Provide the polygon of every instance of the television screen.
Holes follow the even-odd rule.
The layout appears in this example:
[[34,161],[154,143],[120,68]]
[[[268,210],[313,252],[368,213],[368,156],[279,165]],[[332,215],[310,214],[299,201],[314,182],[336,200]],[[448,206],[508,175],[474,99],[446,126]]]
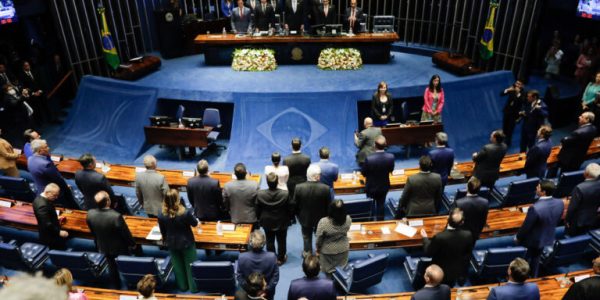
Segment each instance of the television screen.
[[17,20],[16,9],[15,11],[13,0],[0,0],[0,24],[9,24],[14,22]]
[[579,3],[577,9],[577,15],[580,17],[590,19],[600,20],[600,0],[579,0]]

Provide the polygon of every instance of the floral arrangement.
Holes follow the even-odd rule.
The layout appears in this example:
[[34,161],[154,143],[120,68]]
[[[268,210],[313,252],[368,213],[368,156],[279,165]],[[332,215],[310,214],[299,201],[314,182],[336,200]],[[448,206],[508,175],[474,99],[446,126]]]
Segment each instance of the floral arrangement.
[[362,60],[360,52],[356,49],[352,48],[326,48],[321,51],[318,61],[318,68],[326,70],[356,70],[362,68]]
[[277,67],[277,63],[274,56],[275,52],[271,49],[235,49],[233,54],[232,69],[236,71],[274,71]]

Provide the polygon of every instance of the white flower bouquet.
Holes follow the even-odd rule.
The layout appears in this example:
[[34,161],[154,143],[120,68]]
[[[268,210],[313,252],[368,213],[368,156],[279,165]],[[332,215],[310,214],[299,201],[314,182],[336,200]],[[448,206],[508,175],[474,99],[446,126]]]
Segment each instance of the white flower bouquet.
[[236,71],[274,71],[277,67],[277,63],[274,56],[275,52],[271,49],[235,49],[233,54],[232,69]]
[[318,68],[325,70],[356,70],[362,68],[362,60],[360,52],[356,49],[352,48],[326,48],[321,51],[318,61]]

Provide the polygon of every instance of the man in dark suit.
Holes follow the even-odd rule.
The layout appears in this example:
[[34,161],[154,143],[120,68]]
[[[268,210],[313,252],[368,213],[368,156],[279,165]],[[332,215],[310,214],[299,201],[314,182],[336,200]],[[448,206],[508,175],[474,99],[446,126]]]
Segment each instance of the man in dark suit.
[[320,175],[321,171],[319,165],[311,164],[307,171],[308,181],[297,185],[294,195],[290,204],[297,215],[301,227],[303,239],[303,257],[312,254],[312,236],[315,232],[319,220],[327,215],[327,211],[331,198],[330,190],[328,186],[320,182]]
[[208,176],[209,166],[207,160],[200,160],[197,165],[198,176],[193,177],[188,180],[187,189],[188,196],[190,203],[194,209],[194,214],[200,221],[218,221],[222,214],[222,192],[219,181]]
[[293,138],[291,143],[292,149],[292,153],[284,158],[284,165],[288,166],[289,172],[289,178],[287,184],[288,190],[290,197],[293,197],[295,188],[296,185],[307,181],[307,170],[311,162],[310,157],[302,153],[301,152],[301,140],[298,138]]
[[373,126],[373,121],[371,117],[366,117],[363,124],[365,129],[364,129],[359,133],[355,132],[354,137],[354,141],[355,145],[359,150],[356,156],[356,160],[359,166],[362,166],[367,156],[374,152],[375,152],[375,139],[382,134],[381,128]]
[[524,300],[540,300],[540,294],[539,289],[536,283],[527,283],[525,282],[529,275],[530,270],[529,265],[523,258],[515,258],[510,264],[507,271],[509,280],[506,284],[492,288],[489,293],[487,300],[511,300],[515,299]]
[[442,188],[447,184],[448,177],[450,173],[453,166],[455,157],[454,150],[447,146],[448,142],[448,137],[446,133],[442,132],[437,132],[435,138],[436,144],[436,148],[429,151],[428,155],[431,159],[432,163],[432,171],[440,175],[442,182]]
[[128,227],[124,220],[123,216],[110,208],[110,199],[108,193],[104,191],[100,191],[95,195],[95,199],[97,208],[89,210],[86,219],[87,224],[94,238],[96,246],[99,252],[105,255],[107,259],[111,281],[115,288],[120,288],[120,278],[115,259],[118,255],[129,255],[136,244]]
[[425,282],[425,286],[421,289],[416,292],[411,298],[411,300],[450,300],[450,294],[451,294],[449,285],[441,284],[444,277],[444,272],[438,265],[432,264],[425,271],[424,278]]
[[[283,7],[280,2],[280,0],[268,0],[269,5],[272,7],[275,15],[281,15],[283,11]],[[280,20],[276,18],[275,21],[275,23],[279,23],[280,21]]]
[[223,189],[223,202],[226,210],[230,212],[232,222],[236,224],[252,224],[255,229],[258,228],[258,220],[256,214],[256,198],[259,187],[256,181],[246,179],[247,173],[245,165],[241,163],[237,163],[234,168],[234,174],[237,179],[226,183]]
[[261,0],[259,6],[255,8],[254,13],[254,23],[256,27],[257,31],[266,31],[273,26],[275,22],[275,18],[273,9],[267,2],[267,0]]
[[553,198],[552,196],[556,188],[554,182],[547,180],[542,180],[537,187],[537,195],[540,197],[538,201],[528,208],[526,217],[515,238],[516,243],[527,248],[527,255],[532,271],[532,276],[537,277],[539,258],[544,247],[552,245],[554,241],[555,233],[555,229],[561,219],[564,208],[564,204],[561,199]]
[[445,230],[437,234],[430,240],[429,240],[425,229],[421,229],[420,233],[423,238],[423,243],[424,251],[426,256],[432,257],[432,263],[441,267],[445,275],[442,282],[450,287],[454,286],[457,280],[462,285],[468,269],[473,244],[471,234],[468,230],[460,229],[464,222],[463,211],[459,208],[452,208],[449,214],[448,224]]
[[558,160],[561,172],[565,172],[578,170],[585,159],[587,151],[596,134],[596,129],[593,124],[595,117],[592,112],[584,112],[579,116],[578,121],[579,127],[572,132],[569,136],[564,137],[561,141],[561,149],[558,155]]
[[596,163],[591,163],[586,168],[584,172],[585,181],[577,185],[572,191],[565,219],[565,225],[568,234],[572,236],[583,234],[592,229],[598,228],[600,221],[598,217],[598,210],[600,206],[600,166]]
[[538,131],[537,135],[538,139],[535,145],[528,150],[526,156],[526,160],[524,169],[526,174],[527,178],[537,177],[541,179],[545,177],[545,175],[547,168],[547,160],[550,154],[552,149],[552,145],[550,139],[552,132],[552,128],[548,125],[542,125]]
[[378,220],[384,220],[384,203],[390,187],[389,175],[394,169],[394,158],[393,154],[385,152],[386,144],[386,140],[384,136],[381,135],[376,138],[375,143],[376,151],[368,156],[362,165],[361,172],[366,179],[365,190],[367,196],[373,198],[376,205],[374,214]]
[[514,84],[504,90],[500,95],[504,96],[508,95],[508,99],[503,109],[503,124],[502,129],[506,136],[506,140],[507,148],[511,146],[514,129],[519,118],[519,112],[521,111],[526,99],[525,94],[523,91],[524,86],[522,80],[516,80]]
[[350,7],[346,8],[345,13],[345,25],[349,32],[351,28],[353,33],[359,33],[360,29],[360,23],[365,22],[364,18],[364,14],[362,8],[357,7],[357,0],[350,0]]
[[13,76],[8,72],[4,63],[0,63],[0,87],[2,87],[6,84],[12,84],[14,81],[14,76]]
[[474,174],[481,182],[482,186],[493,188],[496,181],[499,177],[500,164],[506,153],[507,149],[506,144],[503,143],[505,137],[503,132],[500,130],[495,130],[490,137],[490,143],[486,145],[477,153],[473,153],[473,160],[475,163]]
[[329,3],[329,0],[322,0],[322,5],[321,5],[317,8],[316,17],[316,24],[335,24],[337,23],[337,19],[335,9],[335,7]]
[[292,31],[296,31],[296,33],[300,33],[300,31],[304,31],[304,24],[306,17],[305,0],[285,0],[285,26],[292,34]]
[[[75,173],[75,181],[77,186],[83,195],[86,209],[96,208],[96,202],[94,198],[99,191],[106,191],[109,195],[110,199],[116,199],[114,192],[105,175],[99,173],[95,171],[96,161],[95,157],[88,153],[85,153],[78,159],[83,168]],[[111,204],[116,204],[116,202]]]
[[251,15],[254,15],[256,9],[259,8],[260,4],[260,0],[247,0],[245,4],[245,6],[249,8],[251,11]]
[[40,242],[52,249],[57,249],[62,250],[66,249],[66,239],[68,236],[68,232],[64,230],[61,230],[60,221],[56,214],[56,210],[53,203],[58,197],[60,193],[60,189],[58,185],[51,183],[45,187],[43,192],[38,196],[36,198],[33,203],[33,209],[38,225],[39,238]]
[[547,106],[543,100],[539,98],[539,92],[536,90],[531,90],[527,92],[527,103],[523,105],[523,109],[519,114],[523,119],[520,147],[520,152],[525,152],[535,144],[538,129],[543,125],[548,115],[548,110]]
[[276,290],[276,286],[279,280],[279,269],[276,256],[273,252],[264,251],[265,241],[265,234],[260,230],[256,230],[251,233],[250,240],[250,251],[244,252],[240,254],[237,263],[237,281],[240,286],[244,286],[245,280],[249,275],[255,272],[259,272],[264,275],[267,282],[268,299],[273,299]]
[[26,101],[33,106],[34,113],[34,118],[38,123],[38,125],[46,122],[55,121],[52,113],[47,103],[47,99],[40,83],[41,75],[31,69],[30,63],[24,60],[19,78],[20,82],[22,85],[23,89],[26,89],[30,99]]
[[441,205],[441,199],[443,191],[440,175],[431,172],[432,164],[431,159],[427,156],[422,156],[419,160],[420,172],[408,177],[405,187],[400,198],[397,215],[411,217],[437,214]]
[[483,228],[486,224],[489,207],[489,200],[479,196],[478,194],[480,190],[481,183],[476,177],[472,176],[467,183],[467,194],[465,197],[455,200],[454,205],[459,208],[464,212],[465,220],[463,228],[468,230],[471,232],[474,244],[479,238]]
[[237,7],[232,10],[231,18],[230,20],[232,29],[234,33],[244,33],[252,31],[253,22],[252,13],[250,8],[244,6],[243,0],[237,0]]
[[313,255],[309,255],[303,259],[302,267],[303,271],[306,276],[305,277],[292,280],[288,292],[287,300],[296,300],[302,298],[314,300],[335,300],[337,295],[334,283],[331,279],[319,278],[320,269],[320,265],[318,256]]
[[31,147],[34,154],[28,159],[28,169],[33,177],[36,188],[39,195],[49,183],[54,183],[58,185],[61,193],[56,203],[66,208],[79,208],[73,197],[71,190],[54,164],[49,158],[50,154],[50,149],[47,144],[46,140],[38,139],[31,142]]
[[570,286],[570,287],[564,296],[562,300],[593,300],[597,299],[600,294],[600,257],[593,260],[593,270],[595,275],[577,282]]
[[330,153],[329,148],[323,147],[319,149],[320,160],[317,164],[321,168],[321,172],[320,181],[325,184],[329,186],[331,190],[332,200],[334,197],[334,182],[337,181],[339,174],[339,169],[338,165],[334,163],[329,160]]

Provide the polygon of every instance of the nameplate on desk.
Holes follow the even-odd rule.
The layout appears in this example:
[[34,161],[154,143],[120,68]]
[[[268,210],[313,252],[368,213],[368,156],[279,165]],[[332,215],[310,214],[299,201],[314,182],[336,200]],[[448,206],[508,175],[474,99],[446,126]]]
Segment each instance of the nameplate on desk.
[[162,234],[161,234],[159,226],[154,226],[150,231],[146,237],[147,240],[157,241],[162,240]]
[[290,33],[291,35],[295,35],[299,33],[295,30],[291,30]]
[[391,234],[391,232],[389,228],[390,227],[384,226],[381,227],[382,234],[387,235]]
[[140,167],[136,167],[135,170],[136,174],[137,173],[145,172],[146,170],[146,168]]
[[529,208],[530,207],[522,207],[521,210],[523,213],[527,213]]
[[575,276],[574,278],[574,282],[576,283],[582,280],[589,278],[592,275],[588,274],[583,274],[585,275]]
[[222,38],[225,36],[221,35],[208,35],[208,38]]
[[342,180],[353,180],[354,178],[354,174],[350,173],[342,173],[340,177],[341,177]]
[[194,171],[183,171],[182,173],[183,177],[194,177],[195,174]]
[[133,295],[120,295],[119,298],[119,300],[138,300],[138,297]]
[[385,35],[382,33],[372,33],[371,37],[372,36],[374,36],[381,37]]
[[360,231],[361,229],[361,225],[359,224],[351,224],[349,231]]
[[51,156],[51,161],[55,162],[59,162],[61,161],[61,157],[60,156],[52,155]]
[[221,224],[222,226],[222,230],[225,231],[235,231],[235,224]]
[[13,152],[18,155],[21,155],[22,151],[22,150],[17,148],[13,148]]
[[4,201],[0,200],[0,207],[4,207],[9,208],[12,206],[12,202],[6,201]]
[[399,233],[408,237],[412,237],[416,234],[417,230],[417,229],[410,226],[406,225],[402,223],[398,223],[396,229],[395,227],[395,231]]
[[103,163],[98,163],[98,161],[95,165],[96,170],[97,169],[101,169],[104,165]]
[[409,220],[409,224],[408,225],[412,227],[419,227],[424,225],[422,224],[424,224],[422,219],[418,219],[420,220]]
[[405,173],[404,169],[400,169],[398,170],[393,170],[392,175],[395,176],[404,175]]

